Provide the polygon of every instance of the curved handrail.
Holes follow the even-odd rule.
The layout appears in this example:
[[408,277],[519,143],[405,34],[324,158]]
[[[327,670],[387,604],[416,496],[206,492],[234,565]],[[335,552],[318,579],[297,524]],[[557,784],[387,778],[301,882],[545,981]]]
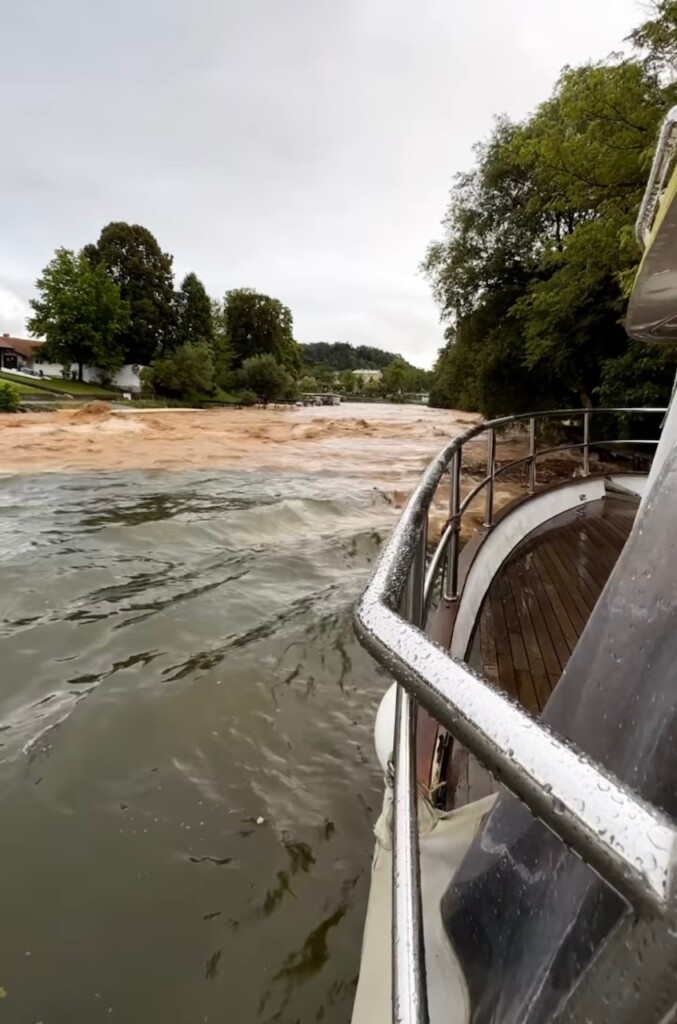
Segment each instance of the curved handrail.
[[655,218],[659,207],[666,178],[677,148],[677,106],[674,106],[668,113],[661,129],[648,183],[640,206],[635,229],[636,238],[641,248],[645,249],[648,243]]
[[[484,524],[488,528],[493,524],[494,505],[493,486],[496,478],[519,465],[526,465],[529,470],[528,490],[532,494],[536,485],[535,469],[537,461],[541,457],[559,452],[579,450],[583,451],[583,476],[590,476],[590,423],[592,416],[600,414],[629,415],[666,413],[665,407],[645,407],[641,408],[602,408],[571,410],[549,410],[536,414],[520,414],[484,422],[461,435],[445,449],[452,478],[449,514],[449,521],[453,528],[443,534],[444,547],[449,549],[446,598],[452,601],[457,599],[458,558],[459,552],[458,536],[463,515],[477,496],[487,487],[487,501]],[[486,474],[461,501],[460,494],[463,449],[467,442],[488,431],[489,436]],[[536,423],[539,419],[576,418],[583,418],[584,442],[572,442],[540,448],[536,447]],[[496,430],[525,421],[530,423],[530,452],[501,466],[496,465]],[[636,446],[655,445],[657,441],[642,439],[595,440],[594,446]],[[436,552],[435,562],[439,568],[443,558]]]
[[[428,1024],[425,994],[425,958],[422,935],[415,788],[415,733],[412,727],[412,698],[420,704],[489,769],[568,845],[644,915],[675,914],[671,903],[677,836],[673,823],[589,757],[535,720],[530,714],[425,635],[421,618],[446,546],[458,535],[461,455],[465,443],[490,430],[489,457],[495,449],[495,429],[527,419],[532,425],[531,464],[539,455],[534,449],[534,415],[525,414],[478,424],[450,442],[430,464],[406,506],[356,610],[355,625],[359,640],[409,695],[398,701],[397,746],[395,753],[393,872],[393,1020],[399,1024]],[[453,514],[423,580],[428,512],[439,484],[451,465]],[[540,415],[550,418],[584,416],[586,455],[589,451],[589,416],[598,413],[634,414],[665,413],[665,409],[552,410]],[[496,466],[492,464],[483,485],[493,484]],[[591,794],[582,804],[580,793]]]

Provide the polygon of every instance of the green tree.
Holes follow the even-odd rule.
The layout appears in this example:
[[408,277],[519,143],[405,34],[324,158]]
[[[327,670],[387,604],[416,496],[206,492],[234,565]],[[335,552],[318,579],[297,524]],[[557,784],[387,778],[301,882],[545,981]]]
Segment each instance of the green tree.
[[290,376],[271,354],[259,354],[246,359],[242,366],[242,378],[245,386],[256,394],[260,402],[265,405],[271,400],[287,396],[292,382]]
[[244,288],[232,290],[226,293],[223,309],[226,328],[232,352],[234,370],[240,368],[248,358],[259,355],[269,355],[293,375],[298,375],[301,367],[301,351],[293,336],[293,320],[291,311],[278,300],[251,289]]
[[654,0],[651,9],[652,16],[630,35],[630,39],[638,50],[648,70],[655,75],[667,78],[670,82],[674,82],[677,65],[677,0]]
[[318,381],[312,376],[306,375],[301,377],[298,383],[298,387],[301,394],[314,393],[318,392]]
[[384,396],[384,388],[382,382],[378,380],[368,380],[363,388],[363,393],[366,397],[373,398],[378,398]]
[[301,345],[301,349],[304,365],[311,366],[318,364],[324,365],[335,371],[363,369],[381,370],[396,358],[398,354],[389,352],[370,346],[354,346],[347,342],[316,342]]
[[212,348],[206,341],[185,344],[164,356],[155,360],[152,365],[142,372],[143,386],[155,394],[190,401],[196,401],[210,394],[214,388],[215,376]]
[[382,383],[386,394],[391,395],[398,395],[413,390],[413,369],[402,357],[398,357],[382,370]]
[[318,365],[313,368],[313,375],[317,382],[318,387],[320,391],[329,391],[333,389],[335,382],[336,372],[326,365]]
[[21,400],[21,391],[17,386],[7,381],[0,380],[0,412],[16,413],[19,409]]
[[218,388],[226,392],[232,389],[234,385],[233,358],[233,352],[229,337],[222,303],[217,300],[211,300],[211,317],[213,332],[212,342],[214,362],[215,381]]
[[79,380],[83,378],[83,367],[87,365],[99,368],[111,375],[124,364],[122,340],[130,322],[128,308],[121,298],[119,287],[109,278],[101,265],[92,266],[84,252],[77,253],[60,247],[35,284],[40,296],[30,301],[34,314],[28,322],[29,331],[36,336],[45,336],[47,340],[47,353],[52,360],[70,368],[72,363],[77,363]]
[[412,368],[412,378],[411,383],[413,392],[429,392],[434,380],[434,372],[428,371],[417,368]]
[[176,347],[189,343],[204,341],[213,342],[214,338],[214,324],[212,303],[203,284],[195,274],[191,272],[184,277],[180,290],[175,297],[175,315],[176,321],[174,337],[174,343]]
[[357,379],[353,372],[349,369],[343,371],[340,376],[341,385],[345,393],[350,394],[355,393]]
[[[605,377],[611,380],[613,361],[622,359],[626,375],[648,373],[649,366],[629,344],[621,325],[627,287],[639,260],[632,229],[654,147],[657,129],[671,96],[642,60],[611,59],[608,63],[564,70],[551,98],[520,124],[500,118],[489,141],[476,148],[476,167],[456,179],[445,223],[445,238],[430,247],[424,264],[447,326],[447,342],[437,362],[430,402],[498,414],[561,405],[590,404],[599,400]],[[651,361],[651,374],[659,373],[661,392],[670,391],[670,371],[663,357]]]
[[122,297],[129,305],[130,319],[128,328],[122,333],[121,340],[125,362],[148,365],[156,355],[171,347],[175,324],[172,257],[161,250],[155,238],[149,230],[139,225],[132,225],[122,222],[113,222],[103,229],[97,243],[86,247],[85,251],[92,265],[102,263],[112,280],[118,285]]

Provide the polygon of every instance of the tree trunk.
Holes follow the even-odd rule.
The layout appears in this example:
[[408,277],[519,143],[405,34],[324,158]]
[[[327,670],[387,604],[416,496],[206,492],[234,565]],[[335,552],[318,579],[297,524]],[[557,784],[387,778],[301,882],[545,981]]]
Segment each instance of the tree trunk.
[[78,380],[79,382],[83,382],[83,363],[79,361],[78,366]]

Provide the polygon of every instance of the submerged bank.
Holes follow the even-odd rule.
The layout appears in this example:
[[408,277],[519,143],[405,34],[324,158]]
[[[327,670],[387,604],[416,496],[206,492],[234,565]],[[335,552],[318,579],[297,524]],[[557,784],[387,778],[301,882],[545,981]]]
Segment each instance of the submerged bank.
[[14,472],[104,470],[225,468],[232,469],[297,469],[300,459],[308,472],[324,470],[327,457],[337,469],[349,466],[356,456],[375,455],[370,468],[382,468],[384,448],[391,447],[404,461],[417,460],[416,469],[448,439],[476,420],[472,415],[407,406],[356,405],[326,408],[285,409],[114,411],[101,402],[75,410],[21,415],[0,415],[0,436],[3,440],[2,470]]

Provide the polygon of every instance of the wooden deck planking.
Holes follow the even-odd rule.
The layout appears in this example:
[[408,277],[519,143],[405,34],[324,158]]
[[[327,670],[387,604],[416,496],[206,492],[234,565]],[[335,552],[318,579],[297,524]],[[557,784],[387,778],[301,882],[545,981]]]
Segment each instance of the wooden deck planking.
[[[482,608],[466,660],[489,680],[536,714],[542,711],[562,673],[615,564],[632,527],[638,502],[609,497],[585,507],[585,514],[568,512],[554,518],[524,539],[496,575]],[[460,806],[498,789],[495,781],[463,747],[454,743],[447,778],[446,806]]]
[[[534,577],[534,573],[520,572],[519,567],[511,564],[506,569],[506,575],[510,578],[514,593],[520,594],[527,633],[532,632],[535,640],[535,644],[540,654],[540,658],[545,672],[559,675],[562,669],[562,663],[558,657],[556,648],[544,616],[549,612],[544,606],[548,596],[540,595]],[[557,641],[568,651],[560,629]]]
[[531,571],[527,575],[537,597],[545,628],[542,634],[544,647],[547,646],[547,637],[554,648],[558,662],[556,666],[552,660],[548,667],[548,672],[555,674],[559,677],[573,650],[577,641],[577,633],[545,569],[534,555],[531,560]]
[[566,512],[535,531],[518,546],[494,579],[484,604],[470,650],[471,663],[531,710],[541,711],[566,664],[609,577],[631,528],[637,505],[624,499],[607,498],[585,508],[585,514]]

